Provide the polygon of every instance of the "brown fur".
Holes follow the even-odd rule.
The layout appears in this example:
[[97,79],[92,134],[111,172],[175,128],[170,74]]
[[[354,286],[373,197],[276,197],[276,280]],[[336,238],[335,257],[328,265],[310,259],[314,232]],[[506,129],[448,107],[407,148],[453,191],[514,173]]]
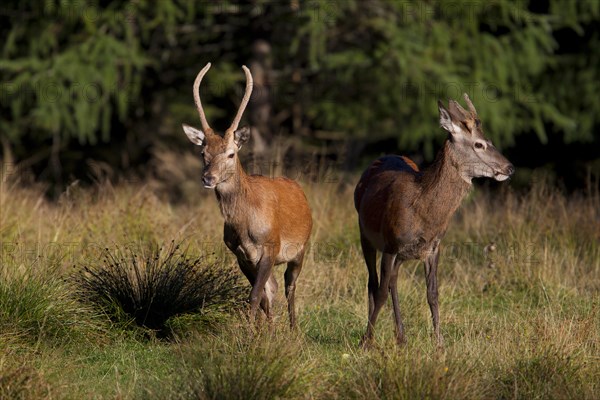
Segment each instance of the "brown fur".
[[[388,292],[392,294],[397,340],[401,344],[405,341],[404,330],[399,308],[396,285],[398,270],[403,261],[417,259],[424,261],[427,286],[427,298],[431,310],[435,334],[439,344],[441,344],[438,310],[437,269],[440,242],[445,234],[450,220],[471,187],[471,178],[478,176],[488,176],[500,180],[506,179],[514,172],[514,168],[483,135],[480,122],[471,101],[465,96],[470,112],[465,111],[457,102],[450,101],[449,111],[440,103],[440,124],[451,133],[432,164],[421,172],[409,158],[398,156],[386,156],[374,161],[361,176],[354,193],[355,207],[357,211],[363,253],[369,274],[369,321],[362,343],[367,346],[372,339],[373,330],[379,311],[387,299]],[[382,252],[380,278],[377,273],[376,264],[377,251]]]
[[[250,299],[251,307],[256,308],[258,301],[269,318],[274,294],[277,289],[277,283],[272,273],[273,265],[288,263],[285,278],[289,310],[290,324],[295,325],[294,299],[295,281],[302,267],[303,259],[312,226],[311,212],[301,187],[295,182],[286,178],[272,178],[256,175],[246,175],[238,160],[237,170],[228,181],[217,186],[216,194],[224,221],[224,240],[229,249],[236,255],[240,267],[253,286]],[[253,289],[260,283],[258,275],[263,275],[261,269],[265,269],[266,281],[260,291]]]
[[[408,167],[403,169],[385,162],[390,156],[376,160],[361,178],[355,192],[355,206],[359,214],[359,223],[362,231],[368,237],[373,237],[371,241],[378,250],[402,255],[407,259],[417,259],[424,260],[433,241],[441,238],[446,229],[450,219],[471,186],[461,179],[457,169],[453,164],[449,143],[446,143],[434,162],[423,173],[412,168],[410,159],[401,157]],[[446,182],[455,183],[449,186]]]
[[306,247],[312,228],[311,212],[306,198],[300,186],[295,182],[286,178],[271,178],[255,175],[247,175],[239,162],[238,151],[249,138],[249,128],[236,129],[252,93],[253,81],[250,71],[243,65],[247,81],[245,93],[233,123],[223,136],[216,134],[210,127],[205,117],[198,91],[202,79],[210,67],[210,62],[199,73],[194,84],[194,98],[199,112],[203,130],[183,124],[184,131],[192,143],[202,147],[204,163],[203,180],[205,187],[215,189],[221,212],[224,218],[224,240],[229,249],[235,254],[240,267],[252,286],[250,297],[250,318],[254,319],[259,304],[269,319],[277,284],[273,274],[273,266],[287,262],[287,268],[284,275],[290,325],[295,327],[295,310],[294,306],[295,282],[301,270]]

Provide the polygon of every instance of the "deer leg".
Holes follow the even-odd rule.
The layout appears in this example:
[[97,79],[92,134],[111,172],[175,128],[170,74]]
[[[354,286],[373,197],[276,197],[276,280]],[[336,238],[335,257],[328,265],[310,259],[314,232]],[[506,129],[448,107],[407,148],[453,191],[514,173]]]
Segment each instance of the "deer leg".
[[443,341],[440,333],[439,322],[438,292],[437,277],[437,269],[439,258],[439,247],[435,246],[430,255],[428,255],[425,261],[425,273],[427,288],[427,299],[431,311],[434,333],[438,346],[443,346]]
[[376,265],[376,250],[369,242],[361,232],[361,245],[363,253],[364,258],[367,266],[368,272],[368,318],[370,318],[374,308],[374,297],[376,292],[378,288],[378,279]]
[[[237,261],[238,259],[238,264],[245,277],[246,277],[252,287],[255,285],[256,277],[256,269],[252,264],[248,262],[241,256],[236,255]],[[263,308],[264,309],[262,300],[261,302],[261,308]]]
[[390,284],[389,289],[391,294],[394,313],[394,317],[396,329],[396,339],[399,346],[406,343],[403,324],[399,306],[397,288],[397,284],[398,274],[399,268],[403,261],[404,260],[396,259],[394,266],[392,275],[390,279]]
[[372,340],[374,327],[379,313],[382,307],[385,303],[387,299],[393,267],[396,255],[383,252],[381,259],[381,280],[374,297],[374,306],[368,322],[367,330],[361,341],[361,345],[364,347],[368,346]]
[[290,325],[292,329],[296,329],[295,301],[295,282],[301,271],[303,264],[304,252],[304,248],[296,259],[292,261],[288,262],[286,271],[284,275],[285,285],[285,293],[288,303],[288,310]]
[[[240,256],[237,256],[238,264],[243,273],[248,280],[251,286],[254,286],[256,279],[256,268]],[[266,293],[267,291],[267,285],[265,285],[265,294],[262,298],[260,304],[262,310],[268,315],[269,313],[269,305],[270,307],[269,299]],[[275,288],[277,286],[275,281]]]
[[278,289],[278,284],[276,280],[275,275],[271,274],[267,281],[266,281],[260,303],[261,308],[264,312],[267,318],[267,320],[271,320],[272,314],[271,316],[271,311],[273,303],[276,293]]
[[[265,251],[257,265],[257,271],[256,278],[251,290],[250,297],[250,318],[251,322],[254,322],[259,303],[266,308],[265,312],[267,316],[267,319],[270,319],[270,309],[265,291],[266,282],[270,279],[273,268],[273,260],[270,254]],[[264,298],[266,301],[262,302]]]
[[254,284],[256,277],[256,272],[254,267],[250,265],[247,261],[240,256],[235,255],[238,261],[238,264],[241,270],[251,285],[255,285]]

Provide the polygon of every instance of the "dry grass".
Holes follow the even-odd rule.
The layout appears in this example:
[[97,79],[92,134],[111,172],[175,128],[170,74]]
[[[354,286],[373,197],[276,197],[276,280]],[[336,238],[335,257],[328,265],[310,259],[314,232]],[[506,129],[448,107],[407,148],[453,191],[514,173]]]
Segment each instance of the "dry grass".
[[[200,188],[194,195],[183,189],[175,206],[156,194],[154,183],[113,186],[105,184],[86,190],[73,185],[56,204],[46,201],[41,190],[4,182],[0,191],[0,238],[1,244],[0,329],[0,390],[26,398],[52,397],[147,398],[283,397],[288,398],[551,398],[597,398],[600,391],[600,197],[599,193],[568,197],[540,183],[525,195],[506,190],[494,193],[475,191],[465,202],[444,240],[440,266],[440,313],[446,347],[440,351],[433,346],[422,266],[414,261],[403,266],[399,282],[399,296],[409,343],[404,349],[394,346],[391,310],[384,310],[377,326],[377,349],[365,353],[356,346],[366,324],[366,272],[361,255],[350,184],[321,182],[304,184],[315,219],[311,250],[298,282],[297,303],[300,331],[292,335],[287,328],[284,295],[279,294],[273,327],[256,331],[246,329],[243,317],[229,316],[209,331],[202,329],[197,319],[184,316],[172,322],[177,338],[167,342],[139,338],[73,300],[71,290],[62,280],[74,274],[73,266],[98,262],[103,249],[137,243],[182,242],[200,257],[235,268],[234,258],[222,243],[222,220],[213,194]],[[277,271],[280,282],[283,269]]]

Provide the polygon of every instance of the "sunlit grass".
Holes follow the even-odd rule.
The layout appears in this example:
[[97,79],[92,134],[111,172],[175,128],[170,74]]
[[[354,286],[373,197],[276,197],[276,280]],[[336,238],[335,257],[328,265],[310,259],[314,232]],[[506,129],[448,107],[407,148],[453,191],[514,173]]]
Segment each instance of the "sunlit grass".
[[[404,348],[395,347],[391,308],[384,309],[377,324],[375,348],[367,353],[357,347],[366,324],[366,273],[360,247],[350,184],[304,183],[315,221],[310,250],[297,284],[298,333],[287,329],[284,295],[278,294],[273,325],[248,329],[244,315],[238,311],[216,315],[209,328],[195,315],[174,316],[167,324],[174,333],[168,340],[157,340],[126,329],[109,316],[77,300],[71,278],[84,265],[102,265],[102,250],[121,248],[141,243],[168,246],[172,241],[185,243],[191,254],[213,265],[238,272],[234,258],[222,243],[222,221],[213,193],[202,190],[174,205],[156,195],[152,185],[104,186],[87,189],[73,187],[56,203],[47,202],[40,190],[4,184],[0,192],[2,211],[0,215],[0,397],[105,398],[451,398],[598,398],[600,383],[600,195],[594,194],[566,196],[542,184],[523,195],[507,190],[491,193],[475,189],[455,218],[443,243],[440,265],[440,317],[446,347],[439,351],[432,341],[422,264],[407,261],[401,269],[398,286],[408,343]],[[284,268],[276,268],[277,279],[281,282]]]

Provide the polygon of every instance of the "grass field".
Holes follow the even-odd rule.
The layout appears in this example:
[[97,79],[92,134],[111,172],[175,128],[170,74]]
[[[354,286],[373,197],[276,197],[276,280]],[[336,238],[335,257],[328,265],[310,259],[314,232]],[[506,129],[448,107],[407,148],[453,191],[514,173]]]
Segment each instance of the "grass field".
[[282,287],[283,267],[276,269],[280,290],[272,326],[251,330],[240,311],[184,315],[170,320],[171,337],[161,340],[144,329],[118,322],[76,297],[73,278],[85,267],[101,266],[100,249],[145,244],[183,243],[192,254],[205,255],[220,268],[235,268],[234,259],[222,243],[222,220],[213,194],[200,188],[176,205],[165,202],[148,185],[101,185],[92,189],[70,188],[56,204],[46,201],[41,190],[4,183],[1,190],[0,238],[2,246],[0,276],[0,398],[145,398],[216,398],[263,399],[281,398],[520,399],[586,399],[600,398],[600,197],[598,193],[567,197],[539,183],[529,193],[517,195],[508,189],[492,194],[477,189],[468,197],[453,221],[443,244],[439,274],[441,325],[446,347],[439,351],[434,344],[421,263],[409,262],[402,267],[398,284],[400,303],[407,331],[408,344],[401,348],[395,346],[390,306],[383,311],[377,326],[375,348],[363,352],[357,345],[366,325],[366,270],[361,256],[351,185],[340,183],[303,184],[315,218],[311,249],[297,286],[298,332],[288,330]]

